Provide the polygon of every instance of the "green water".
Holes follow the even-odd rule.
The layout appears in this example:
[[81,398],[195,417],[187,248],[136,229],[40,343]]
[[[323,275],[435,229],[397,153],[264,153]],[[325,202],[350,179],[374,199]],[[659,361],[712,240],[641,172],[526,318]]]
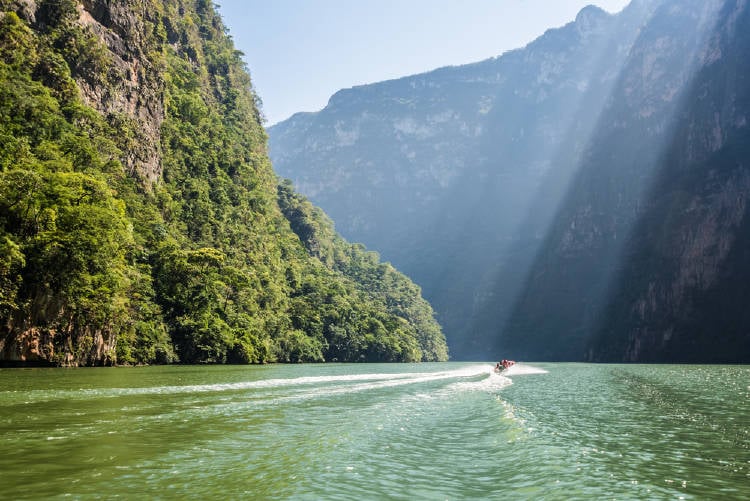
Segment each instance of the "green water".
[[506,377],[492,373],[490,364],[451,363],[406,365],[348,364],[248,367],[159,367],[88,369],[0,369],[0,499],[64,497],[87,499],[109,498],[270,499],[573,499],[750,499],[750,366],[677,366],[546,364],[520,365]]

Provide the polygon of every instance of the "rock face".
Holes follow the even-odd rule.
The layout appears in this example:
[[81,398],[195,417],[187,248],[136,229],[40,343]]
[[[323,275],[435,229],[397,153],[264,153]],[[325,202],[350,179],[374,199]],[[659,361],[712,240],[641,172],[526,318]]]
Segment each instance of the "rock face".
[[747,266],[743,261],[746,212],[748,132],[743,120],[748,109],[744,82],[750,70],[740,54],[747,49],[747,40],[740,26],[749,26],[745,2],[664,2],[641,31],[612,93],[611,103],[602,114],[585,156],[528,275],[496,347],[515,351],[522,357],[578,360],[585,352],[587,359],[613,361],[747,361],[750,349],[739,277],[747,277]]
[[592,360],[722,362],[747,362],[750,358],[750,324],[746,306],[750,268],[748,264],[749,235],[748,198],[750,187],[750,131],[747,126],[747,116],[750,111],[750,95],[747,84],[750,68],[746,55],[750,49],[750,13],[744,0],[684,5],[684,11],[669,10],[669,16],[683,16],[696,30],[698,42],[689,52],[691,72],[680,92],[663,148],[650,174],[650,183],[638,200],[638,215],[621,250],[620,266],[615,269],[608,296],[588,347],[588,357]]
[[741,294],[746,277],[742,251],[745,220],[746,168],[742,153],[747,127],[746,66],[742,56],[748,27],[746,2],[636,1],[615,17],[593,7],[584,8],[573,23],[547,33],[526,47],[483,62],[341,91],[319,113],[298,114],[270,129],[270,148],[276,171],[292,180],[330,214],[345,237],[364,242],[415,278],[437,310],[455,358],[486,358],[489,348],[524,359],[692,360],[705,356],[717,360],[746,360],[750,353],[741,296],[721,297],[723,293]]
[[110,68],[107,78],[113,85],[99,86],[95,80],[82,78],[77,81],[87,103],[106,115],[116,115],[130,121],[135,134],[132,140],[141,147],[129,149],[124,161],[130,173],[138,176],[148,184],[155,182],[162,175],[160,139],[160,127],[164,118],[163,99],[163,83],[160,78],[160,69],[157,62],[143,51],[148,50],[149,30],[153,29],[154,15],[147,2],[136,0],[129,0],[118,2],[103,2],[95,0],[85,0],[79,6],[80,22],[94,33],[110,51]]
[[[141,0],[127,0],[113,3],[95,0],[75,2],[76,11],[75,22],[83,27],[99,41],[107,67],[101,74],[91,71],[92,65],[80,64],[71,68],[71,72],[86,103],[101,112],[111,121],[127,121],[134,136],[131,141],[139,147],[130,149],[123,159],[130,174],[136,175],[147,184],[155,182],[162,173],[160,139],[160,127],[164,118],[163,99],[163,82],[160,77],[160,68],[158,54],[145,54],[148,49],[158,50],[153,45],[153,37],[151,32],[158,21],[150,2]],[[12,0],[7,6],[37,30],[43,30],[55,21],[58,8],[54,3],[31,0]]]

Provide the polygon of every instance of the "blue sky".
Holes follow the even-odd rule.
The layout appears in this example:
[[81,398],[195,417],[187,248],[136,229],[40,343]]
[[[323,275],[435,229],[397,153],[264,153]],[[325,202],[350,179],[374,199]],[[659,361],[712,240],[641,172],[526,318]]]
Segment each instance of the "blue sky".
[[325,106],[329,97],[339,89],[419,73],[443,66],[469,63],[499,55],[506,51],[523,46],[550,28],[560,26],[574,19],[579,10],[589,4],[595,4],[610,12],[619,12],[629,0],[284,0],[217,0],[222,14],[238,49],[244,52],[256,90],[264,103],[263,109],[269,126],[299,111],[317,111]]

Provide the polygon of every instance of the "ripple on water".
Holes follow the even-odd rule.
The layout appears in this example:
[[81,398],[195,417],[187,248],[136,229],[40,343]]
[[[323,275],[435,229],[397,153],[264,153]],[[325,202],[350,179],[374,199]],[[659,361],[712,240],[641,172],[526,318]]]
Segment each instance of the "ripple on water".
[[[102,492],[126,492],[134,497],[228,497],[334,499],[547,498],[689,499],[750,497],[748,430],[750,370],[746,368],[700,368],[696,371],[680,366],[616,366],[573,364],[542,364],[547,373],[494,375],[489,365],[429,364],[403,366],[364,364],[251,368],[208,368],[204,374],[190,368],[157,368],[126,372],[61,372],[66,384],[56,391],[48,380],[40,387],[24,382],[25,391],[0,392],[0,487],[8,498],[21,498],[26,491],[45,498],[67,493],[76,498],[93,497]],[[99,388],[86,375],[115,374],[118,378]],[[148,376],[126,383],[123,374]]]

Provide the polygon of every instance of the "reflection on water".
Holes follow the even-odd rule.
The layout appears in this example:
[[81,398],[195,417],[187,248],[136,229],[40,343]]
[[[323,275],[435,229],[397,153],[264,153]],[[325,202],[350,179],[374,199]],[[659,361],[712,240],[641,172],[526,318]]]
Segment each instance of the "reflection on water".
[[343,364],[253,367],[152,367],[125,369],[64,369],[0,370],[0,488],[7,499],[71,495],[77,498],[114,497],[230,497],[340,499],[521,498],[703,499],[716,497],[739,499],[750,497],[750,367],[712,367],[560,364],[519,365],[504,375],[493,374],[491,364],[443,364]]

